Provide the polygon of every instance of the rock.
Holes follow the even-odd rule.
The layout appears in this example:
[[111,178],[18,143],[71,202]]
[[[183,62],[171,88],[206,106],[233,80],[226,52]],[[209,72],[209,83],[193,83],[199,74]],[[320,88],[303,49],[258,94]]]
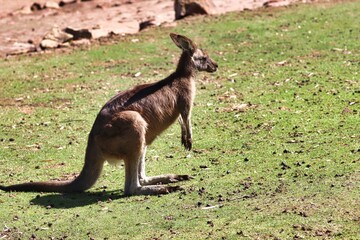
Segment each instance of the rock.
[[45,1],[44,7],[47,8],[57,9],[60,8],[58,3],[53,1],[47,1],[46,3]]
[[78,30],[68,27],[63,30],[63,31],[68,34],[72,35],[73,40],[86,39],[91,39],[92,37],[92,36],[91,32],[87,29],[82,29]]
[[103,38],[104,37],[108,37],[109,35],[109,31],[104,29],[98,28],[99,29],[94,29],[90,30],[90,31],[92,35],[93,39]]
[[60,43],[58,47],[60,48],[61,47],[69,47],[73,45],[69,42],[64,42],[66,43]]
[[91,41],[88,39],[81,39],[73,41],[71,43],[72,46],[87,46],[91,45]]
[[59,2],[59,6],[62,7],[69,4],[73,4],[77,2],[77,0],[62,0]]
[[11,52],[10,50],[9,55],[14,55],[28,53],[32,52],[36,52],[37,50],[35,45],[31,43],[26,43],[16,42],[11,49]]
[[188,16],[195,15],[207,15],[216,13],[215,9],[215,5],[212,0],[175,0],[174,8],[175,12],[175,18],[176,20],[181,19]]
[[30,6],[26,6],[22,7],[22,8],[11,13],[10,14],[10,15],[14,15],[23,14],[25,15],[33,13],[32,12],[32,10]]
[[49,39],[45,39],[41,41],[40,45],[41,49],[51,49],[58,48],[60,44],[57,41]]
[[73,39],[73,35],[67,33],[61,30],[57,27],[55,27],[51,29],[51,31],[46,34],[43,39],[46,40],[51,40],[55,41],[59,43],[63,43]]
[[74,38],[73,35],[67,33],[61,30],[57,27],[54,27],[45,35],[43,39],[40,43],[40,48],[43,49],[52,49],[60,47],[69,46],[71,45],[67,44],[66,43]]

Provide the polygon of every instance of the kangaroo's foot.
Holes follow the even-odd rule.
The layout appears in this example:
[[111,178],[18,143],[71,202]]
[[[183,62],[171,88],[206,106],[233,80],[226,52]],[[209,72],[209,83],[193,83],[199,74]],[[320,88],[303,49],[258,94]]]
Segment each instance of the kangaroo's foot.
[[148,186],[144,186],[138,187],[135,189],[130,190],[132,191],[126,192],[123,194],[127,196],[136,195],[153,195],[168,194],[173,192],[182,190],[183,189],[179,186],[173,186],[155,185],[150,185]]
[[143,186],[149,185],[164,184],[173,183],[181,181],[188,180],[192,179],[192,177],[188,175],[182,175],[170,174],[166,174],[164,175],[152,176],[150,177],[140,178],[140,184]]

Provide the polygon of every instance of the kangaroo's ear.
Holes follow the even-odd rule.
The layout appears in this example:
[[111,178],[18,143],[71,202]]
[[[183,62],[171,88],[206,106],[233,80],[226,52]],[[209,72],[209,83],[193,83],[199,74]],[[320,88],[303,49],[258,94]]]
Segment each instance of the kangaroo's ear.
[[196,49],[197,48],[195,43],[191,40],[188,38],[184,36],[173,33],[170,33],[170,36],[173,41],[178,47],[184,51],[188,51],[192,53],[194,53]]

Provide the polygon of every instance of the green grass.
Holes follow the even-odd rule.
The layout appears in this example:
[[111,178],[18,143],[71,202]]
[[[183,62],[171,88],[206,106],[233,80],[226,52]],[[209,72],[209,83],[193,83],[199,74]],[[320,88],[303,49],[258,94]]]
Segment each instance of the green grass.
[[[82,167],[87,135],[100,107],[118,91],[140,83],[158,80],[168,75],[174,68],[179,52],[168,36],[168,32],[179,32],[192,38],[207,50],[220,66],[217,74],[199,74],[197,84],[197,96],[193,114],[194,150],[188,154],[180,144],[180,131],[177,124],[161,135],[147,151],[147,175],[173,172],[195,176],[193,180],[181,183],[184,191],[162,196],[145,196],[123,197],[124,169],[107,166],[97,184],[88,192],[81,194],[0,193],[0,238],[11,239],[284,239],[357,239],[359,235],[360,128],[359,120],[360,66],[360,2],[342,2],[323,4],[299,5],[278,9],[269,9],[211,17],[198,17],[180,22],[175,29],[162,28],[154,29],[141,34],[122,38],[115,45],[95,46],[88,50],[78,49],[71,53],[53,53],[34,56],[22,56],[0,61],[0,185],[33,180],[64,179],[78,173]],[[133,77],[136,72],[141,72],[140,77]],[[245,110],[240,107],[248,104]]]

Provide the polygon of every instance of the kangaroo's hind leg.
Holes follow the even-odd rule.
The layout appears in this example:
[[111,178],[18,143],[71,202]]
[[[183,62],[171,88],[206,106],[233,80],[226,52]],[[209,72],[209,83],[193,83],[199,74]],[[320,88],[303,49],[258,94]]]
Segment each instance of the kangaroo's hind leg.
[[146,149],[145,138],[147,127],[147,123],[138,112],[132,111],[124,111],[117,115],[116,119],[113,119],[112,125],[118,133],[114,139],[119,139],[117,148],[118,153],[121,154],[125,164],[125,184],[124,195],[150,195],[165,194],[179,189],[179,187],[175,186],[152,185],[144,186],[140,183],[140,176],[139,171],[140,167],[140,163],[145,157]]
[[145,168],[145,159],[146,151],[147,147],[145,146],[143,149],[142,154],[140,157],[139,162],[139,166],[138,173],[140,181],[141,186],[150,185],[163,184],[172,183],[180,181],[192,179],[189,175],[187,175],[167,174],[147,177],[146,175]]

